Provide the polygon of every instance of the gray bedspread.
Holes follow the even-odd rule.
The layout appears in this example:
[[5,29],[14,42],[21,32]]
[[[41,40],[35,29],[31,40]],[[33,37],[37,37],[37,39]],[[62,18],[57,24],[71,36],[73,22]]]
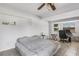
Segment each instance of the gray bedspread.
[[27,37],[19,38],[16,43],[16,45],[15,45],[17,50],[18,50],[21,55],[26,56],[49,56],[53,55],[57,52],[60,47],[60,44],[57,42],[49,40],[45,39],[47,40],[41,38],[37,36],[33,37]]

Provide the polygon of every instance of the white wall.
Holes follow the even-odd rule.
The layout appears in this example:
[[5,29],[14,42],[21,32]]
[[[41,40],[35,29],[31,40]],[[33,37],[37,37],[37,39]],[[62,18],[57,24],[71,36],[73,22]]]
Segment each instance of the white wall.
[[54,24],[58,24],[59,31],[60,30],[64,29],[63,28],[63,24],[59,22],[49,22],[50,26],[49,24],[49,37],[51,37],[51,34],[57,34],[57,38],[59,39],[59,32],[58,31],[54,31]]
[[[48,23],[44,21],[34,17],[30,17],[29,15],[29,18],[26,14],[25,16],[27,17],[20,16],[22,17],[18,16],[15,16],[17,15],[10,13],[10,15],[8,11],[8,13],[6,13],[2,11],[3,12],[0,11],[1,12],[0,15],[0,51],[6,50],[12,48],[16,47],[15,46],[15,43],[17,39],[17,38],[25,36],[39,35],[40,35],[41,32],[45,32],[43,33],[48,34]],[[4,21],[16,21],[16,25],[2,25],[1,22]]]

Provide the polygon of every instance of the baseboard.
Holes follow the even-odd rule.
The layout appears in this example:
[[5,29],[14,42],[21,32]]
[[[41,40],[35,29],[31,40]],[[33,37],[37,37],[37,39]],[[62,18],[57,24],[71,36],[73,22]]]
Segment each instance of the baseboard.
[[1,52],[11,49],[16,48],[14,47],[10,48],[0,50],[0,52]]

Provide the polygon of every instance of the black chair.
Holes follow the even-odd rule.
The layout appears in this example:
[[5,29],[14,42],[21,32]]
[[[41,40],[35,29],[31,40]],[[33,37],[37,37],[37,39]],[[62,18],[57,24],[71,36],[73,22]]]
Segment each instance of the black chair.
[[71,42],[71,40],[72,34],[70,30],[65,30],[66,34],[68,37],[68,41]]
[[[65,30],[59,30],[59,33],[60,41],[64,41],[62,42],[66,41],[67,40],[68,36],[66,34]],[[66,39],[66,40],[65,40],[65,39]]]

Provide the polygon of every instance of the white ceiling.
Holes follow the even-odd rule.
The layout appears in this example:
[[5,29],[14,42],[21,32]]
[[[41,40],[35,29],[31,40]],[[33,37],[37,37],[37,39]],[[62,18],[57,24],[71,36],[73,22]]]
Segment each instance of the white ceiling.
[[58,14],[59,14],[72,11],[76,9],[79,9],[79,3],[55,3],[56,9],[55,11],[49,11],[45,5],[41,10],[37,10],[37,8],[42,4],[40,3],[3,3],[1,4],[0,5],[0,6],[10,9],[18,11],[24,13],[31,14],[43,19],[44,18],[45,18],[57,15]]

